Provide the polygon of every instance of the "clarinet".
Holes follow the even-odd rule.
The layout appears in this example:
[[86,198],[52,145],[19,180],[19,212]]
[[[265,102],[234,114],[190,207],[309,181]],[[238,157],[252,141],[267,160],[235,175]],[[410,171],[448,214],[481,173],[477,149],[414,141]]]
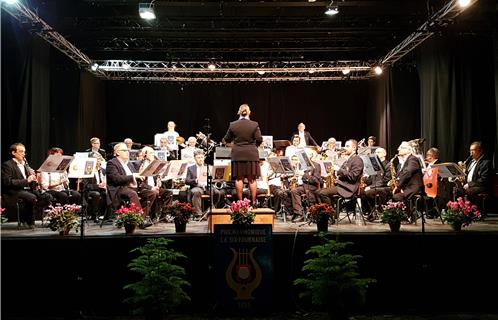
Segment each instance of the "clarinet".
[[[26,170],[28,174],[28,176],[35,175],[37,175],[36,174],[35,170],[30,167],[28,162],[25,157],[24,160],[24,162]],[[35,191],[39,189],[39,185],[37,181],[35,181],[37,180],[33,181],[28,184],[30,189],[33,191]]]

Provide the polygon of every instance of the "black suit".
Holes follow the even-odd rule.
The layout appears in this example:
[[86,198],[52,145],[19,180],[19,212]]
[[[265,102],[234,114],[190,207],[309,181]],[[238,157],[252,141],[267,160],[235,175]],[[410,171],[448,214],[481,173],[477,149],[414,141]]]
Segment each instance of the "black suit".
[[95,177],[89,178],[85,178],[81,180],[80,189],[82,191],[84,202],[85,200],[88,205],[87,211],[90,216],[96,220],[100,213],[105,211],[106,205],[107,193],[105,188],[100,188],[98,184],[102,182],[105,176],[105,169],[100,169],[96,172],[99,176],[99,182]]
[[[106,151],[103,149],[99,149],[98,151],[105,161],[106,158]],[[94,157],[93,153],[91,148],[88,149],[84,151],[89,152],[89,157]]]
[[258,122],[243,118],[238,120],[231,122],[228,130],[224,138],[225,142],[229,143],[233,141],[234,145],[231,152],[231,161],[259,161],[259,157],[258,146],[263,142]]
[[[34,225],[34,207],[40,195],[30,189],[27,178],[25,178],[14,160],[10,159],[2,164],[1,170],[2,194],[4,199],[15,203],[19,199],[23,199],[27,210],[21,211],[20,222],[27,223],[30,225]],[[24,166],[27,177],[29,174],[29,169],[25,164]]]
[[[478,200],[477,195],[481,193],[486,193],[491,191],[492,177],[494,173],[491,161],[482,157],[480,157],[475,165],[471,179],[468,183],[468,188],[466,191],[470,201],[474,204],[479,204]],[[467,171],[466,172],[466,181],[468,181],[468,177],[471,169],[472,160],[469,160],[466,164]]]
[[402,190],[403,192],[396,193],[392,198],[396,201],[402,201],[406,199],[410,199],[414,195],[422,193],[424,189],[423,179],[423,175],[421,170],[421,166],[419,158],[415,156],[410,154],[405,161],[403,166],[397,175],[397,184],[398,190]]
[[320,186],[322,180],[321,175],[321,169],[320,164],[313,162],[313,169],[305,171],[302,178],[303,184],[291,190],[291,194],[293,210],[293,215],[294,217],[302,215],[302,204],[301,195],[305,193],[307,198],[310,203],[316,203],[316,193]]
[[[304,138],[306,146],[319,146],[308,131],[304,131]],[[294,135],[299,135],[299,132],[295,132]],[[292,141],[292,136],[290,140]]]
[[347,199],[359,194],[359,186],[361,178],[363,174],[363,161],[360,157],[356,155],[352,155],[346,162],[344,162],[340,169],[336,173],[337,177],[336,181],[336,185],[330,188],[327,188],[320,190],[319,194],[321,202],[331,204],[331,196],[337,195]]
[[[116,206],[119,204],[119,196],[124,195],[129,198],[131,202],[135,204],[137,207],[142,208],[138,194],[136,188],[130,187],[130,184],[135,181],[132,175],[127,175],[119,159],[116,157],[107,162],[106,170],[107,176],[107,182],[108,194],[113,205]],[[135,174],[136,170],[135,167],[129,161],[127,165],[131,172]]]

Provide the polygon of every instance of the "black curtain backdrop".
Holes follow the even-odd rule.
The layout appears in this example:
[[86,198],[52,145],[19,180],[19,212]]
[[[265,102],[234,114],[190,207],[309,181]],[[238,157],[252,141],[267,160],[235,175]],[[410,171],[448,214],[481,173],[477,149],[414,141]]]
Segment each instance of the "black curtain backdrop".
[[448,36],[433,38],[426,42],[419,51],[418,69],[420,77],[421,88],[420,95],[421,99],[420,106],[422,118],[422,136],[426,138],[429,146],[435,146],[440,149],[442,161],[454,161],[466,159],[469,154],[469,146],[472,141],[479,140],[483,142],[488,156],[492,159],[497,136],[496,105],[495,99],[493,42],[491,36],[480,37],[476,36]]
[[199,84],[145,83],[112,81],[107,83],[107,134],[108,142],[121,141],[127,137],[145,144],[153,143],[153,134],[165,131],[167,122],[171,120],[176,123],[179,134],[186,138],[200,131],[206,133],[204,127],[208,118],[212,129],[213,140],[220,141],[226,132],[229,122],[237,118],[236,113],[241,103],[248,103],[252,111],[252,119],[259,122],[263,135],[273,135],[275,140],[288,139],[297,128],[298,123],[304,122],[314,138],[319,143],[333,136],[342,141],[348,138],[360,139],[368,135],[367,128],[368,81],[342,81],[307,83],[255,83],[251,82],[224,84],[205,83]]

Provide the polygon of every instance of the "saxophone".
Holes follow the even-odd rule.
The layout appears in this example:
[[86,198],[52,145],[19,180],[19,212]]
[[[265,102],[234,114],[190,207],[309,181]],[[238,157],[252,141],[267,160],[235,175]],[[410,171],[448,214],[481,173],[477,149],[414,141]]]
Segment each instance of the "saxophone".
[[360,179],[360,183],[359,187],[360,189],[360,193],[364,193],[367,186],[365,179],[365,177],[363,174]]
[[326,188],[330,188],[334,186],[335,186],[335,171],[333,166],[331,166],[329,170],[327,170],[328,175],[327,173],[325,184],[326,182]]
[[395,167],[393,161],[398,157],[397,153],[390,161],[390,165],[391,181],[390,179],[387,185],[391,188],[392,192],[393,191],[398,188],[397,187],[396,172]]

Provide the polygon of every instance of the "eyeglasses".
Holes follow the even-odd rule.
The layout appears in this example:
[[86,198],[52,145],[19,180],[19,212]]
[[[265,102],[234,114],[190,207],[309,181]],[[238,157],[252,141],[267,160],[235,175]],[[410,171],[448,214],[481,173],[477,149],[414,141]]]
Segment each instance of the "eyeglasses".
[[118,151],[121,151],[126,152],[130,150],[126,149],[118,149]]

